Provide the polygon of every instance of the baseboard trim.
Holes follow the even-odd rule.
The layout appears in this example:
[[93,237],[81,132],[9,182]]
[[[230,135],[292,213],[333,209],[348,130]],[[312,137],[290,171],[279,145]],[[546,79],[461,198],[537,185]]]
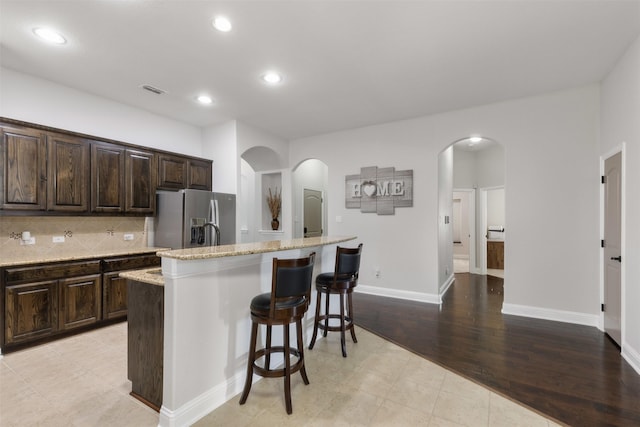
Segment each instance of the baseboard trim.
[[442,299],[437,295],[424,293],[411,291],[383,288],[359,284],[355,289],[356,292],[386,297],[396,298],[420,302],[423,302],[435,304],[440,304]]
[[502,314],[510,315],[514,315],[562,322],[589,326],[596,327],[598,326],[598,315],[592,315],[583,313],[560,310],[513,304],[503,303]]
[[191,425],[223,404],[237,394],[241,392],[244,384],[245,373],[238,373],[230,380],[224,382],[213,388],[208,390],[175,410],[170,410],[163,406],[160,411],[159,422],[159,427],[176,427],[180,426]]
[[446,293],[455,280],[455,277],[453,273],[447,278],[447,279],[444,284],[440,287],[439,295],[438,300],[439,298],[439,303],[442,303],[442,298]]
[[640,375],[640,353],[632,347],[627,344],[625,344],[622,349],[622,355],[625,360],[633,367],[636,372]]

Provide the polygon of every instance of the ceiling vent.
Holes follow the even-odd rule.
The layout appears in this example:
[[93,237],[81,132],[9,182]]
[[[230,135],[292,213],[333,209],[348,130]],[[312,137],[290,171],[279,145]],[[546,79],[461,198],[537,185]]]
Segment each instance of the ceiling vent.
[[162,89],[149,85],[145,84],[140,87],[143,89],[153,93],[157,95],[161,95],[166,93],[166,91]]

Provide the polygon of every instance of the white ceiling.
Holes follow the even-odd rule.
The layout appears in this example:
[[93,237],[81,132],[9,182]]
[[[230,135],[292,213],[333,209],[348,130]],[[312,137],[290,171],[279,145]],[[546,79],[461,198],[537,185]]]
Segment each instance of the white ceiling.
[[[568,0],[540,1],[292,1],[88,0],[0,0],[0,62],[3,66],[202,127],[234,118],[288,139],[453,110],[587,84],[600,81],[640,33],[640,1],[590,1]],[[69,39],[65,46],[49,46],[34,37],[31,28],[45,25],[55,27]],[[275,88],[261,83],[259,76],[268,68],[282,71],[285,81]],[[230,18],[234,29],[228,34],[212,29],[211,19],[220,13]],[[214,97],[216,104],[205,108],[193,101],[203,91]],[[146,83],[168,91],[160,97],[138,88]]]

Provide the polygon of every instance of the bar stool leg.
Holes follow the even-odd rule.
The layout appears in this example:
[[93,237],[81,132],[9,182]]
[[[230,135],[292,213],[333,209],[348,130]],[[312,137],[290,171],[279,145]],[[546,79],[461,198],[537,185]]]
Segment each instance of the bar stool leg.
[[345,293],[341,291],[340,294],[340,315],[341,341],[342,353],[343,357],[347,357],[346,346],[345,334],[346,330],[345,321],[345,300],[344,302]]
[[323,332],[323,336],[327,338],[327,334],[329,327],[329,305],[331,292],[327,292],[326,294],[325,311],[325,327]]
[[352,291],[348,294],[348,304],[349,312],[348,310],[349,317],[351,320],[351,335],[354,343],[357,343],[357,339],[356,337],[353,316]]
[[291,391],[291,386],[290,382],[291,372],[290,349],[290,337],[289,324],[283,325],[284,331],[284,347],[285,369],[284,387],[285,391],[285,396],[286,410],[288,414],[292,414]]
[[270,356],[272,331],[272,327],[271,325],[267,325],[266,340],[266,346],[265,348],[267,349],[265,355],[265,369],[270,370]]
[[314,347],[317,335],[320,312],[321,296],[322,295],[320,291],[317,291],[316,311],[314,321],[314,328],[312,338],[309,347],[310,351]]
[[248,357],[248,361],[247,374],[244,389],[239,403],[242,405],[246,402],[252,385],[253,367],[255,356],[256,345],[257,337],[258,324],[253,320],[252,325],[250,348]]
[[303,362],[303,364],[300,370],[301,375],[303,379],[305,385],[309,385],[309,381],[306,372],[306,368],[304,362],[304,355],[303,350],[304,346],[302,332],[302,324],[301,319],[296,320],[297,338],[297,347],[299,352],[300,358]]

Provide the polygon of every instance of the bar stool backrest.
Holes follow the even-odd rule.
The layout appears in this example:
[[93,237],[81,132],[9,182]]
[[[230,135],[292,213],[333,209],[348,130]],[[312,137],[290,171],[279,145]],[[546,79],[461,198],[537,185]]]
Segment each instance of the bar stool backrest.
[[273,259],[272,278],[271,307],[271,313],[274,313],[275,307],[277,303],[289,300],[294,300],[304,298],[308,302],[310,298],[313,271],[315,256],[315,252],[305,258],[291,259]]
[[358,278],[362,246],[362,242],[357,248],[351,248],[337,247],[336,257],[335,272],[337,274],[346,274],[353,275],[356,280]]

